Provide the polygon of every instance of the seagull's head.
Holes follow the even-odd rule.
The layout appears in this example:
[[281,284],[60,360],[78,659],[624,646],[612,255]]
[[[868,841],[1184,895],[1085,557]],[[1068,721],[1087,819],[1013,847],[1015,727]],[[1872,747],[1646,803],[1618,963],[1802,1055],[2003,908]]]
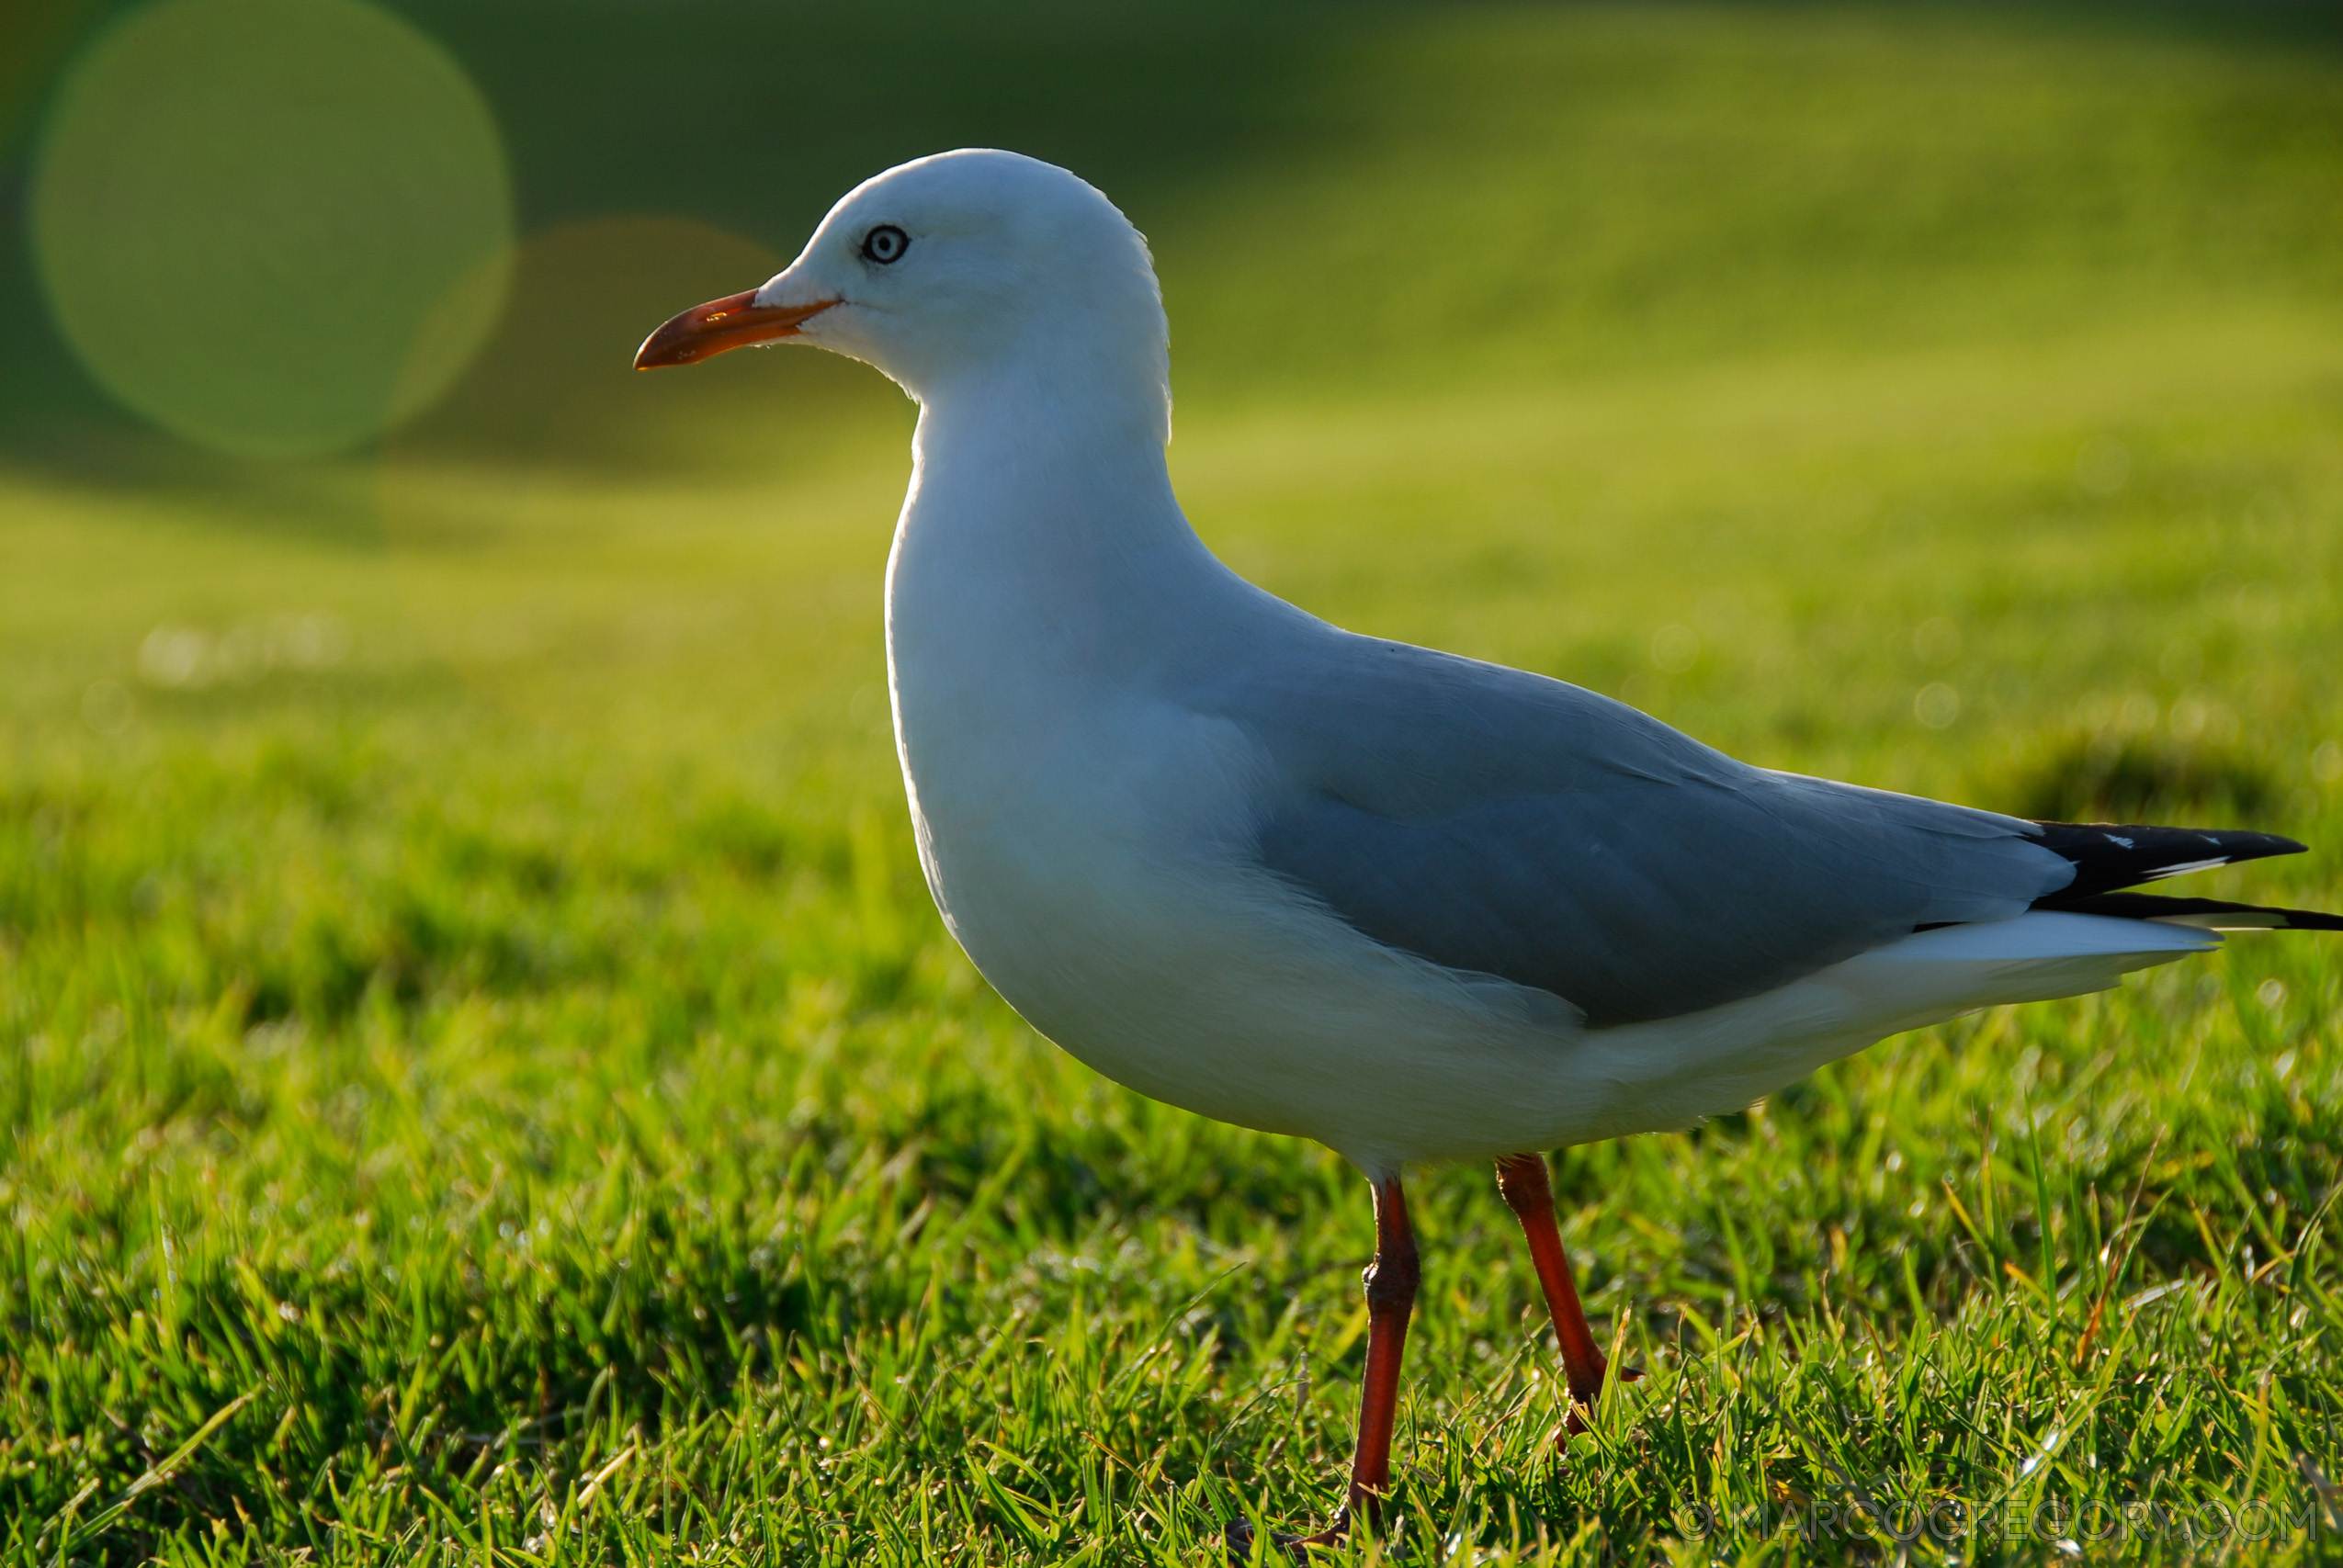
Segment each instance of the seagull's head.
[[1004,371],[1086,378],[1112,367],[1116,378],[1140,378],[1160,395],[1165,382],[1165,320],[1144,238],[1101,192],[1066,170],[1013,152],[966,149],[926,157],[876,175],[840,199],[791,265],[757,288],[693,308],[666,321],[644,342],[634,362],[638,368],[689,364],[735,347],[794,341],[823,347],[874,365],[922,400],[954,382],[979,383]]

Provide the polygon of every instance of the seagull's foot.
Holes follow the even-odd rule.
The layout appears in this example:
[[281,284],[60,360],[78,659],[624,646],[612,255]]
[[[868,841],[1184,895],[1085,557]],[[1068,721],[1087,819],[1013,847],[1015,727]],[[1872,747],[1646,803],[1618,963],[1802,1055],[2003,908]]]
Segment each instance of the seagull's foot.
[[[1339,1548],[1347,1538],[1351,1513],[1346,1506],[1325,1530],[1306,1536],[1273,1531],[1268,1537],[1270,1544],[1299,1565],[1310,1563],[1313,1550]],[[1246,1568],[1252,1561],[1255,1534],[1251,1522],[1240,1517],[1226,1528],[1225,1540],[1231,1568]]]
[[[1574,1394],[1565,1420],[1553,1436],[1553,1443],[1558,1453],[1567,1451],[1570,1438],[1590,1429],[1588,1418],[1591,1415],[1592,1399],[1579,1399]],[[1629,1367],[1606,1371],[1606,1377],[1614,1377],[1620,1382],[1631,1383],[1641,1381],[1645,1373],[1641,1368]]]

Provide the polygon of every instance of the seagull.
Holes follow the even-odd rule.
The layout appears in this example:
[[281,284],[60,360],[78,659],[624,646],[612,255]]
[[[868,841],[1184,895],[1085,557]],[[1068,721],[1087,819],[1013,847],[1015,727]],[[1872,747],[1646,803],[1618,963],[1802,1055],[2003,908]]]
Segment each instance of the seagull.
[[2304,846],[2265,832],[2036,821],[1744,764],[1620,702],[1547,677],[1339,629],[1238,577],[1193,532],[1170,484],[1168,323],[1146,241],[1103,193],[1065,169],[1002,150],[956,150],[890,168],[839,199],[789,266],[755,288],[684,310],[643,342],[638,368],[685,365],[744,345],[804,343],[868,363],[918,402],[912,471],[888,564],[884,623],[896,743],[922,869],[945,925],[990,983],[1039,1033],[1138,1092],[1227,1122],[1317,1140],[1351,1160],[1371,1183],[1377,1240],[1364,1280],[1370,1330],[1348,1494],[1327,1530],[1274,1540],[1295,1552],[1375,1525],[1387,1492],[1402,1353],[1420,1273],[1401,1173],[1424,1163],[1488,1159],[1525,1235],[1558,1340],[1576,1425],[1609,1371],[1579,1303],[1540,1150],[1691,1124],[1729,1111],[1884,1037],[1985,1008],[2108,989],[2124,974],[2216,948],[2229,928],[2343,930],[2338,916],[2128,889]]

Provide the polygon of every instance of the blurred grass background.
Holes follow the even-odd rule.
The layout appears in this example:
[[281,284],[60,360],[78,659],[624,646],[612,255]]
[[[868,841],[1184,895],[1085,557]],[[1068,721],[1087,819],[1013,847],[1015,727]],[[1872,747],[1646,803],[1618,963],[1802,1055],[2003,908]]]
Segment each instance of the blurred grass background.
[[[505,141],[518,241],[504,318],[444,401],[357,450],[268,463],[195,449],[117,407],[55,328],[26,223],[60,76],[119,7],[34,3],[0,17],[0,1541],[13,1560],[640,1560],[1186,1562],[1238,1510],[1298,1522],[1338,1494],[1360,1344],[1364,1193],[1324,1152],[1195,1122],[1103,1084],[1024,1032],[943,938],[917,879],[888,738],[877,595],[911,411],[874,372],[806,353],[731,355],[685,375],[632,376],[633,344],[675,308],[761,281],[855,181],[947,145],[1002,144],[1066,164],[1109,191],[1154,243],[1174,328],[1175,477],[1203,535],[1248,576],[1345,625],[1525,665],[1619,694],[1751,760],[2036,814],[2243,822],[2342,844],[2343,28],[2309,6],[812,6],[396,5],[479,85]],[[1534,1282],[1482,1171],[1421,1179],[1427,1277],[1402,1441],[1408,1553],[1704,1559],[1695,1505],[1794,1560],[1850,1550],[1794,1528],[1817,1502],[2272,1504],[2313,1557],[2338,1466],[2336,1275],[2319,1239],[2342,1163],[2332,948],[2255,938],[2110,998],[1992,1015],[1893,1043],[1712,1128],[1567,1154],[1559,1189],[1592,1308],[1649,1371],[1560,1466]],[[2203,880],[2207,893],[2343,904],[2332,851]],[[2046,1540],[1921,1537],[1907,1551],[2033,1561]]]

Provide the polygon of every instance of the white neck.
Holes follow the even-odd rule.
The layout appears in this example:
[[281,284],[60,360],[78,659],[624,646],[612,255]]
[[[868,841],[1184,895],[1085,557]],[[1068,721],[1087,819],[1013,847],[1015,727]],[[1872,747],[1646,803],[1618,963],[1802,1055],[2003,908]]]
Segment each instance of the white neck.
[[[889,568],[889,644],[898,660],[931,645],[931,634],[977,633],[977,622],[1011,616],[1021,638],[1055,625],[1088,645],[1113,632],[1120,641],[1157,618],[1148,613],[1191,592],[1221,570],[1189,526],[1173,496],[1164,457],[1170,406],[1160,378],[1108,364],[1079,341],[1063,339],[977,370],[923,386],[911,488],[899,525]],[[1095,620],[1090,631],[1078,633],[1073,623]]]
[[916,818],[989,810],[970,802],[994,800],[1061,744],[1070,719],[1103,698],[1173,681],[1246,588],[1205,549],[1176,505],[1163,456],[1163,391],[1050,373],[1047,360],[969,381],[926,387],[914,446],[914,472],[889,558],[886,617],[889,669],[900,752]]

